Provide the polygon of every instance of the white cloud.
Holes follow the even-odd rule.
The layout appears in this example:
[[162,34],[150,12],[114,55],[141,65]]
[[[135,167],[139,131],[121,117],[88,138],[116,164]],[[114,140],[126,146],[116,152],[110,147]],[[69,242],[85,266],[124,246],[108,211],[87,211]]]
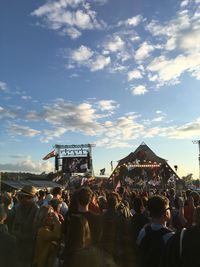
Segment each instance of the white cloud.
[[76,104],[62,100],[57,100],[54,104],[46,105],[43,112],[39,113],[37,117],[40,117],[40,120],[44,120],[51,125],[64,128],[68,131],[76,132],[80,132],[87,135],[94,135],[99,133],[102,129],[101,125],[97,121],[98,115],[96,109],[90,104],[85,102],[78,104]]
[[139,85],[137,86],[132,88],[131,90],[134,95],[143,95],[148,92],[148,91],[144,85]]
[[135,69],[135,70],[128,72],[128,81],[130,81],[134,79],[141,79],[143,77],[140,70]]
[[96,141],[96,146],[98,147],[113,148],[121,148],[130,147],[130,144],[127,142],[125,142],[117,140],[112,140],[108,138],[102,138],[104,139],[100,139]]
[[82,34],[79,30],[73,27],[69,27],[71,28],[64,29],[63,32],[64,34],[66,32],[72,39],[76,39],[80,37]]
[[164,121],[162,120],[166,117],[162,116],[158,116],[160,117],[157,117],[153,119],[152,118],[152,122],[159,122]]
[[9,132],[14,135],[22,136],[33,137],[39,134],[40,132],[40,131],[33,129],[27,126],[23,126],[18,124],[10,124],[8,127]]
[[45,25],[53,30],[61,32],[62,34],[66,33],[73,39],[77,38],[81,35],[81,31],[84,30],[98,29],[102,27],[103,22],[96,19],[97,15],[95,11],[91,10],[90,5],[83,0],[59,0],[57,1],[47,1],[47,3],[41,6],[37,9],[32,12],[31,15],[42,19]]
[[200,52],[200,29],[198,29],[189,32],[181,36],[179,42],[179,47],[187,52],[191,52],[193,53]]
[[102,100],[97,103],[98,104],[98,108],[103,111],[111,111],[117,108],[118,107],[120,106],[114,101],[112,100]]
[[8,90],[8,86],[5,82],[1,81],[0,82],[0,90],[1,90],[5,92]]
[[139,15],[132,17],[124,21],[120,21],[118,22],[118,26],[129,26],[134,27],[138,26],[141,22],[143,18],[142,15]]
[[81,63],[86,61],[90,59],[94,53],[91,49],[83,45],[81,45],[77,50],[73,50],[71,53],[71,59],[76,62],[81,62]]
[[33,98],[30,96],[23,95],[22,97],[21,95],[21,99],[25,100],[29,100]]
[[[156,58],[147,66],[147,70],[152,71],[150,72],[156,73],[156,78],[155,80],[161,85],[163,85],[167,83],[170,84],[175,84],[179,82],[179,78],[185,71],[189,71],[193,74],[199,69],[200,63],[200,53],[194,54],[195,54],[183,56],[185,55],[180,55],[173,59],[168,59],[162,56]],[[198,71],[197,73],[197,78],[198,76]]]
[[189,4],[189,0],[183,0],[185,1],[181,1],[181,7],[185,7]]
[[11,109],[6,109],[1,106],[0,107],[0,118],[5,118],[6,117],[14,119],[16,117],[17,113],[17,111],[9,110]]
[[136,51],[135,54],[135,58],[137,61],[141,61],[145,59],[150,56],[150,54],[154,49],[154,47],[150,44],[146,42],[143,42],[140,46]]
[[113,40],[108,42],[104,45],[105,49],[106,49],[112,52],[116,52],[122,50],[124,46],[124,42],[119,36],[115,36]]
[[183,139],[188,138],[190,139],[194,137],[199,137],[200,129],[200,118],[197,118],[196,121],[184,124],[185,125],[177,126],[173,126],[166,128],[163,129],[162,136],[164,136],[173,139]]
[[147,138],[151,138],[155,136],[158,136],[162,130],[160,130],[162,129],[158,127],[154,127],[152,128],[148,128],[145,130],[144,137]]
[[142,16],[140,15],[136,15],[138,16],[135,16],[131,18],[130,18],[126,21],[126,25],[127,24],[131,26],[136,27],[142,20]]
[[101,55],[96,52],[94,52],[89,48],[85,46],[81,45],[78,49],[71,51],[70,56],[70,60],[71,60],[73,64],[78,64],[78,66],[84,66],[90,69],[92,72],[104,69],[104,68],[110,64],[111,60],[112,59],[108,56],[105,56]]
[[91,71],[97,71],[103,69],[110,64],[111,60],[111,58],[109,57],[107,57],[100,55],[99,54],[93,62],[91,62],[90,67]]
[[62,127],[59,127],[57,128],[45,130],[43,131],[44,137],[43,137],[40,139],[42,143],[47,143],[51,140],[55,138],[59,138],[61,136],[67,131],[66,129]]
[[41,173],[45,171],[46,173],[54,171],[54,165],[53,163],[49,161],[37,162],[32,160],[32,159],[28,157],[24,159],[14,163],[0,163],[0,168],[2,171],[19,172],[26,172]]

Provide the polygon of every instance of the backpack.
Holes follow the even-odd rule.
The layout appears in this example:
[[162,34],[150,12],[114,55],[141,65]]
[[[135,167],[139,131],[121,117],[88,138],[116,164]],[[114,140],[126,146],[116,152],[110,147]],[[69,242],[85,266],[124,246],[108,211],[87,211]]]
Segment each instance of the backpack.
[[164,235],[171,232],[169,229],[165,228],[159,228],[161,229],[154,231],[151,227],[151,225],[147,225],[144,229],[146,234],[142,240],[138,248],[139,256],[139,266],[144,267],[159,267],[162,257],[163,251],[164,253],[165,244],[163,238]]

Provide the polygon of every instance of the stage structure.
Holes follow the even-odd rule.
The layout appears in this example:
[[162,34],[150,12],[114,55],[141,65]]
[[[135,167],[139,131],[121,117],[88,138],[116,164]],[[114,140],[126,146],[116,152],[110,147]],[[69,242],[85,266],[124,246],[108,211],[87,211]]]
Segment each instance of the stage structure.
[[172,185],[175,189],[177,181],[180,181],[180,179],[176,172],[170,167],[166,160],[158,156],[143,142],[135,151],[130,153],[127,157],[124,158],[119,161],[117,166],[112,173],[110,177],[113,182],[113,186],[116,187],[119,182],[123,185],[130,184],[134,187],[141,187],[146,188],[150,186],[164,188],[168,185]]
[[70,145],[59,145],[57,144],[53,147],[55,147],[55,170],[57,171],[62,170],[62,172],[71,175],[79,173],[90,173],[93,177],[93,171],[92,152],[92,148],[96,145],[92,144]]

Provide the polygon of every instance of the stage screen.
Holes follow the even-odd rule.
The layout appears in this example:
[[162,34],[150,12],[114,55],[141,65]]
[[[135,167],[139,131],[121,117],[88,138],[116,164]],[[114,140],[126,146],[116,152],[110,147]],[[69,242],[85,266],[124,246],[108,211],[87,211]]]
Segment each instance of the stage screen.
[[87,171],[88,167],[88,158],[86,157],[64,157],[62,160],[62,171],[65,173],[85,173]]

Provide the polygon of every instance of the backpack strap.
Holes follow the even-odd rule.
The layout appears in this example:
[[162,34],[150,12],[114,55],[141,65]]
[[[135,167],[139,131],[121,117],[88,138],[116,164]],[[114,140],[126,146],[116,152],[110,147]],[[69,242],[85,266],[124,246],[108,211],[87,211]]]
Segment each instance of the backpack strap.
[[180,241],[179,246],[180,248],[179,253],[181,259],[183,247],[183,240],[184,234],[186,230],[186,228],[182,228],[180,235]]

